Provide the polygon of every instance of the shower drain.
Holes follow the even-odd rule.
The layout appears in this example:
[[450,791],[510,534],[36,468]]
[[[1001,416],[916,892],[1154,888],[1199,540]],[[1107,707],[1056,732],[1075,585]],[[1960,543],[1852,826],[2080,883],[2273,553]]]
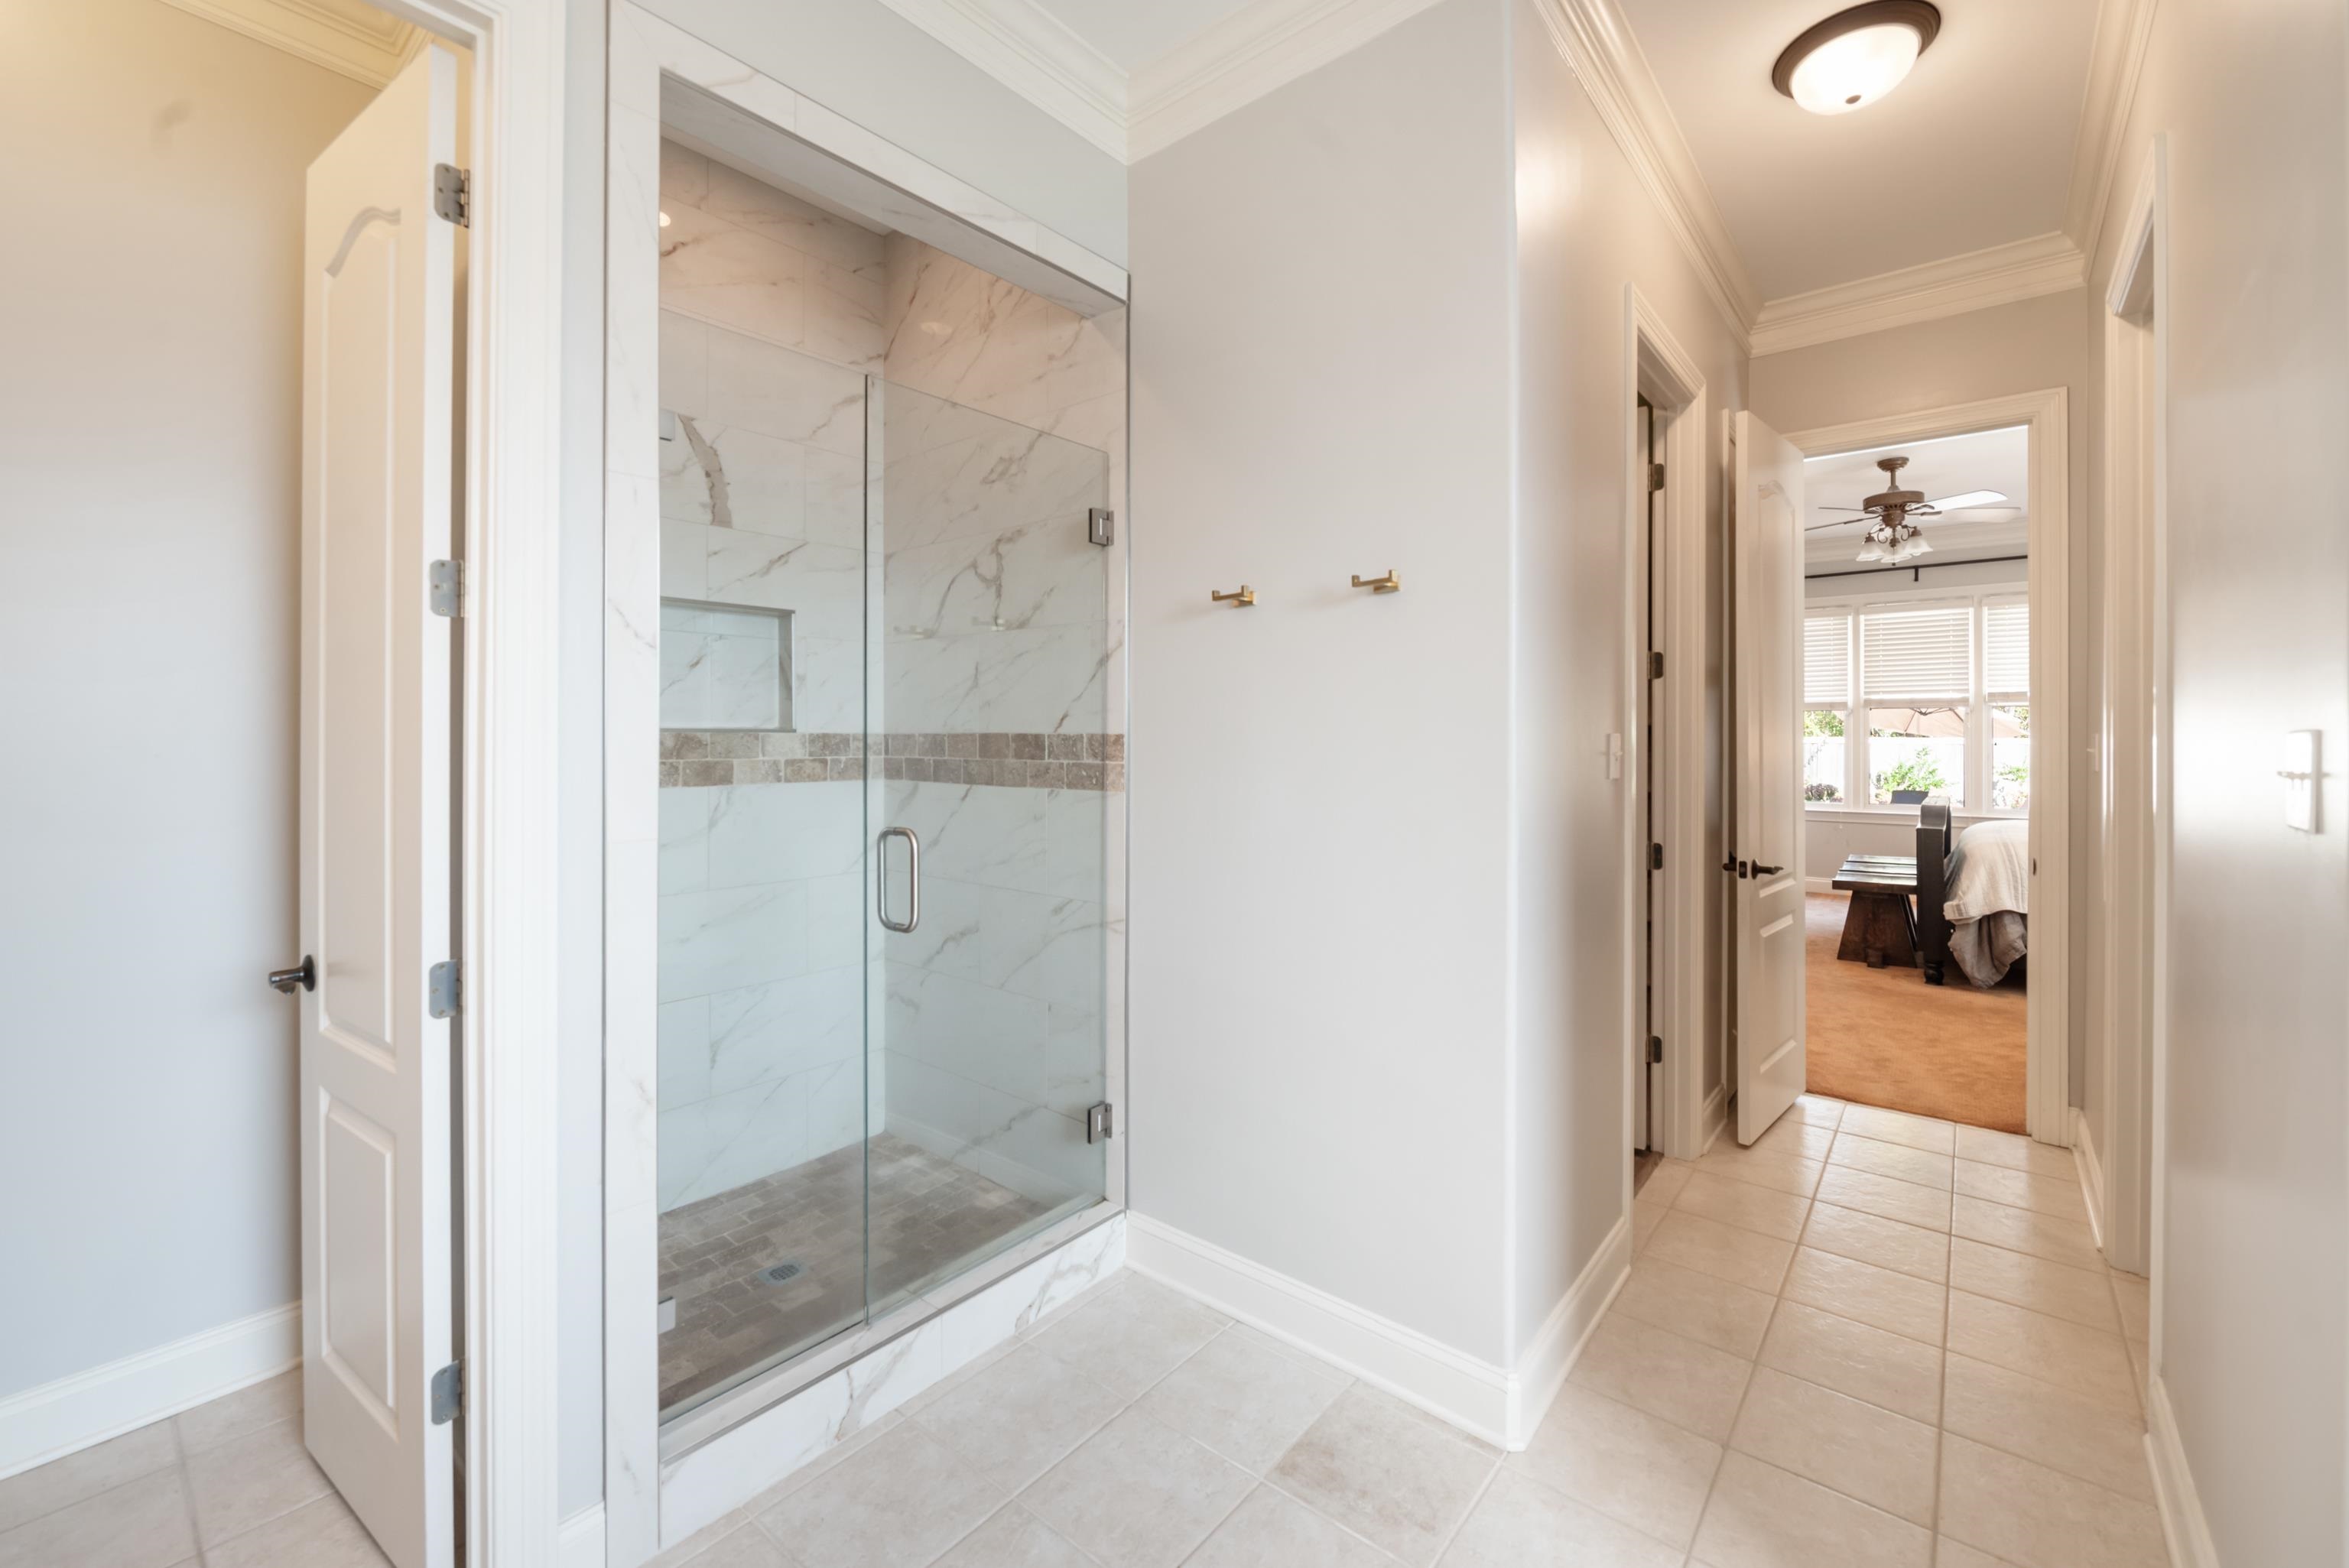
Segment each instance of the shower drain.
[[756,1277],[762,1283],[771,1284],[784,1284],[797,1277],[804,1272],[803,1265],[797,1261],[787,1261],[762,1270]]

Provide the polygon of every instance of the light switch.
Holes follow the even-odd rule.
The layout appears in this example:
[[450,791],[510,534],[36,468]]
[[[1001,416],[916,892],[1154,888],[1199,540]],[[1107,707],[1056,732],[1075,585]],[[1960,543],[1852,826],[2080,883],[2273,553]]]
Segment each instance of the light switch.
[[2301,730],[2287,733],[2284,738],[2283,761],[2278,775],[2285,783],[2285,825],[2291,829],[2314,833],[2317,830],[2317,792],[2320,775],[2318,730]]

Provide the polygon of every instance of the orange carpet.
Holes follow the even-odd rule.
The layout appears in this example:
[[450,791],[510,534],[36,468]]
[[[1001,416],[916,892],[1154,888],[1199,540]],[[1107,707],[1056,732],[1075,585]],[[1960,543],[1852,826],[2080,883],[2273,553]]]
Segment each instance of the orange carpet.
[[2026,994],[2017,975],[1990,992],[1976,990],[1951,965],[1947,985],[1928,986],[1918,968],[1875,969],[1835,957],[1848,903],[1845,895],[1812,893],[1806,899],[1807,1087],[1816,1094],[2020,1134],[2026,1130]]

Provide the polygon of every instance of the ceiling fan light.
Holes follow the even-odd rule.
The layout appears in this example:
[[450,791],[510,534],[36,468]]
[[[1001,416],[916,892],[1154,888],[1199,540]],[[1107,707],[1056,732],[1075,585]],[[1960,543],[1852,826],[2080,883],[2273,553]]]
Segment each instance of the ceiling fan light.
[[1774,85],[1805,109],[1821,115],[1843,114],[1877,101],[1900,84],[1938,32],[1940,14],[1925,0],[1872,0],[1830,17],[1801,34],[1780,56],[1773,70]]

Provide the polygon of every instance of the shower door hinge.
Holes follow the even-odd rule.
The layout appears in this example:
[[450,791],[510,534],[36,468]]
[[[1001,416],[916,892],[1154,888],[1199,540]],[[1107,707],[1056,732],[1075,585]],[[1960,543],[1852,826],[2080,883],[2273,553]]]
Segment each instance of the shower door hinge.
[[1110,1102],[1102,1102],[1092,1107],[1087,1110],[1085,1123],[1087,1142],[1091,1144],[1104,1141],[1114,1135],[1113,1110]]
[[463,1375],[461,1359],[449,1363],[433,1374],[429,1387],[429,1418],[432,1425],[446,1424],[462,1413],[463,1404]]
[[437,163],[434,168],[434,210],[437,216],[458,226],[470,226],[470,171],[447,163]]
[[1661,1064],[1663,1058],[1662,1042],[1660,1036],[1651,1036],[1648,1044],[1647,1061],[1651,1064]]
[[1659,842],[1651,842],[1650,846],[1650,870],[1660,871],[1664,868],[1664,856],[1663,846]]
[[1665,466],[1661,463],[1651,463],[1649,467],[1647,488],[1651,492],[1661,491],[1665,486]]
[[1109,509],[1092,508],[1088,511],[1088,542],[1096,546],[1107,547],[1114,543],[1114,512]]
[[452,618],[462,614],[463,571],[461,562],[440,558],[430,562],[428,574],[429,604],[432,614]]
[[430,1017],[440,1019],[451,1017],[459,1011],[461,1002],[460,965],[454,961],[445,961],[432,965],[428,975],[428,1011]]

